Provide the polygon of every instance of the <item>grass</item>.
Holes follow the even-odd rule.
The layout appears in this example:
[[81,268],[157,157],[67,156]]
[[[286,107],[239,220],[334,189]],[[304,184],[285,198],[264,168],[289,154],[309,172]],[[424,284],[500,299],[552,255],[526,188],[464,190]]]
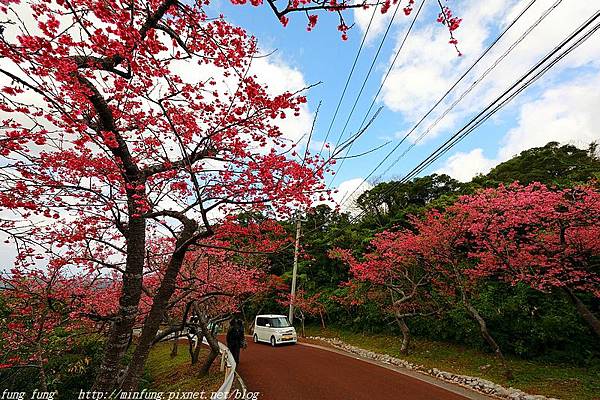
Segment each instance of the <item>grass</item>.
[[334,328],[322,329],[318,327],[307,327],[306,335],[326,337],[337,337],[349,344],[365,349],[394,356],[430,368],[435,368],[454,373],[484,378],[507,387],[514,387],[532,394],[539,394],[562,399],[585,400],[600,400],[600,364],[585,368],[568,365],[549,364],[513,358],[508,360],[515,377],[509,381],[503,377],[502,372],[493,355],[474,349],[458,345],[413,338],[409,355],[399,353],[400,341],[398,337],[384,334],[362,334]]
[[219,357],[215,360],[208,375],[203,377],[199,377],[199,370],[209,352],[207,348],[202,348],[200,358],[196,365],[191,365],[186,341],[180,341],[178,354],[175,358],[171,358],[170,355],[173,341],[160,343],[153,347],[149,355],[146,365],[146,376],[149,381],[147,385],[149,389],[156,391],[173,392],[171,391],[199,392],[203,391],[208,392],[216,391],[220,386],[224,379],[224,372],[219,372]]

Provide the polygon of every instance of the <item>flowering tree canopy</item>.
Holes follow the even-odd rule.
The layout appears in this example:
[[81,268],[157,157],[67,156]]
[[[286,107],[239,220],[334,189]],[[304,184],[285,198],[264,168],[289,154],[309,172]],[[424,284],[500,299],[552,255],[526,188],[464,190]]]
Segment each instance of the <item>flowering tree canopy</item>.
[[[298,150],[299,144],[288,139],[280,127],[282,119],[297,116],[307,99],[300,92],[270,93],[250,71],[258,50],[256,40],[221,18],[209,19],[203,8],[208,2],[93,0],[4,0],[0,5],[0,108],[2,124],[0,131],[0,231],[19,252],[11,275],[33,279],[46,266],[51,276],[94,282],[110,276],[113,310],[90,310],[90,315],[110,317],[111,328],[95,388],[104,391],[115,387],[136,388],[149,350],[165,312],[172,302],[188,251],[232,245],[218,239],[218,227],[238,228],[227,217],[243,210],[281,216],[300,205],[309,206],[315,193],[326,192],[322,180],[329,169],[329,160]],[[345,38],[347,28],[341,12],[348,8],[373,6],[367,3],[294,1],[282,8],[271,0],[267,2],[284,26],[291,11],[306,12],[311,30],[317,22],[317,9],[339,13],[339,29]],[[126,368],[121,363],[137,322],[143,326],[132,360]],[[461,23],[445,7],[438,18],[452,32]],[[46,279],[69,299],[69,291],[54,278]],[[414,1],[404,4],[404,13],[410,14]],[[386,12],[392,3],[386,1],[380,11]],[[256,7],[262,1],[250,1]]]
[[0,277],[0,282],[4,288],[2,298],[4,307],[9,310],[8,321],[1,331],[3,347],[0,364],[0,368],[16,366],[37,368],[41,377],[41,384],[46,385],[44,366],[50,358],[57,355],[61,348],[52,343],[59,329],[69,342],[71,335],[81,332],[96,331],[97,323],[105,321],[101,316],[111,314],[116,309],[118,290],[110,279],[95,279],[91,276],[68,276],[60,269],[30,271],[25,275],[18,271],[8,278]]
[[[324,11],[337,14],[339,21],[337,28],[340,32],[343,40],[347,40],[348,36],[347,32],[351,29],[352,25],[348,25],[344,13],[345,10],[357,8],[366,10],[373,7],[379,7],[379,11],[375,8],[374,12],[380,12],[382,14],[387,14],[394,5],[395,7],[393,12],[394,16],[400,8],[405,16],[409,16],[413,11],[415,4],[415,0],[377,0],[373,1],[363,0],[356,1],[348,0],[295,0],[289,1],[265,0],[267,4],[284,27],[288,25],[289,21],[289,14],[298,12],[302,13],[306,16],[307,22],[307,30],[310,31],[315,27],[318,21],[318,11]],[[449,43],[456,46],[459,41],[454,37],[453,32],[460,27],[462,20],[453,14],[450,8],[439,3],[440,7],[437,22],[446,26],[450,35]],[[261,0],[249,0],[253,6],[261,6],[265,1]],[[247,0],[232,0],[233,4],[243,5],[247,3]]]
[[[147,351],[175,285],[185,254],[191,247],[212,236],[218,217],[239,209],[285,214],[297,204],[308,204],[314,192],[322,189],[323,160],[306,154],[301,160],[279,127],[280,120],[298,113],[306,99],[297,93],[270,94],[248,70],[257,51],[256,41],[244,32],[221,19],[208,21],[201,4],[182,4],[175,1],[147,2],[32,1],[26,5],[37,23],[17,17],[25,6],[9,1],[1,10],[13,22],[5,27],[0,43],[2,84],[0,105],[4,116],[0,145],[3,162],[0,204],[2,211],[0,226],[19,251],[16,268],[30,268],[45,262],[53,268],[83,269],[98,273],[117,272],[121,278],[119,305],[96,386],[111,387],[122,377],[131,388],[136,385]],[[146,319],[137,353],[124,378],[119,365],[135,323],[142,292],[143,275],[155,256],[166,265]],[[154,254],[148,238],[171,237],[172,244],[170,254]]]
[[522,186],[514,184],[507,187],[501,186],[497,189],[484,190],[473,196],[464,197],[452,208],[452,212],[463,213],[471,219],[468,233],[474,247],[469,256],[478,261],[471,271],[476,276],[496,275],[509,283],[523,282],[536,289],[544,291],[556,287],[588,292],[600,298],[600,275],[593,269],[593,257],[600,255],[600,195],[594,187],[577,187],[573,189],[553,190],[541,184]]
[[464,196],[444,211],[431,210],[421,217],[411,218],[411,229],[381,232],[371,241],[372,249],[362,260],[356,260],[348,250],[335,250],[333,254],[349,263],[353,276],[357,279],[385,287],[399,295],[395,300],[402,311],[414,310],[427,305],[429,291],[433,289],[445,296],[459,300],[478,323],[483,336],[501,357],[500,349],[488,331],[485,322],[470,300],[478,294],[479,284],[482,280],[495,277],[511,284],[523,283],[535,289],[543,291],[560,288],[566,291],[580,313],[599,336],[600,326],[597,319],[576,296],[575,292],[587,292],[598,298],[600,291],[600,276],[596,263],[600,254],[600,195],[597,188],[589,186],[558,190],[536,183],[525,186],[515,184],[482,190],[473,195]]

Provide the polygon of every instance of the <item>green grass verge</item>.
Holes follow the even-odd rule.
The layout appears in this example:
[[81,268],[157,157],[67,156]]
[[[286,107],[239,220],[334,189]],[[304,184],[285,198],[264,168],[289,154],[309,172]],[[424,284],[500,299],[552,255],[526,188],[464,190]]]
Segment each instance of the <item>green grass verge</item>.
[[505,379],[493,355],[463,346],[447,343],[430,341],[417,338],[413,338],[410,353],[406,355],[399,352],[400,339],[396,336],[381,334],[363,334],[335,328],[322,329],[318,327],[307,327],[306,332],[307,336],[337,337],[349,344],[365,349],[386,354],[431,368],[437,368],[448,372],[484,378],[507,387],[512,387],[520,389],[528,393],[545,395],[562,399],[585,400],[600,400],[600,364],[585,368],[568,365],[549,364],[513,358],[509,358],[509,364],[514,373],[514,378],[510,380]]
[[215,360],[208,376],[199,377],[199,369],[208,354],[208,348],[202,348],[199,362],[195,365],[191,365],[186,341],[180,341],[178,355],[172,359],[170,355],[173,341],[160,343],[153,347],[149,355],[146,365],[146,376],[147,382],[146,386],[150,389],[157,391],[188,391],[199,392],[203,391],[210,392],[216,391],[220,386],[224,379],[224,372],[219,372],[219,358]]

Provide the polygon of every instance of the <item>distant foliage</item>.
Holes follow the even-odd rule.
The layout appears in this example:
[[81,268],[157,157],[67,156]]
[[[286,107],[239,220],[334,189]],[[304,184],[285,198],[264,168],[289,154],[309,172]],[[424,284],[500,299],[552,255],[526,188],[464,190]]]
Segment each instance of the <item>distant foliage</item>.
[[525,185],[535,182],[565,187],[586,183],[591,179],[600,179],[600,160],[597,143],[592,143],[586,151],[571,145],[561,145],[556,142],[551,142],[543,147],[533,148],[522,152],[517,156],[496,166],[487,174],[473,179],[473,184],[488,187],[494,187],[501,183],[509,184],[515,181]]

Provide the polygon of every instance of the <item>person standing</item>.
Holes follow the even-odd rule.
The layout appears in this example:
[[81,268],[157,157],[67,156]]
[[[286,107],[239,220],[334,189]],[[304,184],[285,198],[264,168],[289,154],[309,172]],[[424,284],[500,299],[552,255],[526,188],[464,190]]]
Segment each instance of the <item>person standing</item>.
[[240,349],[247,346],[245,338],[245,333],[243,321],[240,317],[236,315],[230,322],[228,331],[226,337],[227,345],[232,354],[236,364],[239,364]]

